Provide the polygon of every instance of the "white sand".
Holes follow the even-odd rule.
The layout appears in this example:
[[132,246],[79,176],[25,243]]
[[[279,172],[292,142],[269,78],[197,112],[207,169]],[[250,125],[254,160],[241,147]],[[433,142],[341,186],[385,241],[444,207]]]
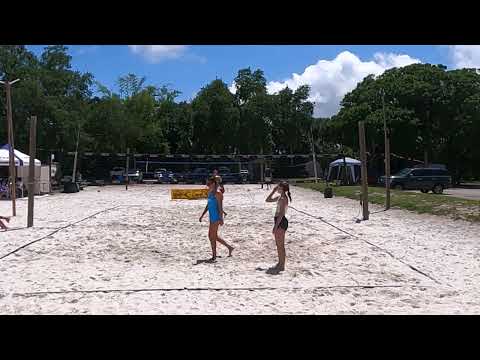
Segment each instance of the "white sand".
[[[267,192],[256,185],[226,186],[225,209],[229,213],[220,234],[236,247],[232,258],[225,257],[227,250],[219,245],[219,258],[216,264],[195,264],[198,259],[208,259],[211,255],[207,236],[208,220],[200,224],[198,218],[205,205],[205,201],[170,200],[169,186],[159,185],[131,186],[127,192],[122,186],[91,187],[77,194],[62,194],[37,198],[35,228],[26,230],[26,200],[18,201],[18,216],[10,224],[14,231],[0,232],[0,257],[19,247],[74,222],[79,222],[0,260],[0,314],[319,314],[429,314],[480,313],[480,225],[397,210],[373,213],[369,222],[355,223],[360,208],[357,202],[343,198],[325,199],[321,193],[293,187],[293,206],[323,218],[361,238],[352,238],[320,221],[290,210],[288,214],[290,225],[287,235],[287,270],[279,275],[269,275],[257,268],[266,268],[276,263],[276,252],[272,234],[272,205],[264,202]],[[0,214],[10,214],[10,202],[1,201]],[[384,251],[365,243],[363,238],[390,252],[394,259]],[[410,268],[405,262],[434,278],[436,282]],[[93,291],[52,294],[39,294],[34,292],[59,292],[63,291]],[[88,215],[113,208],[83,221]],[[107,292],[94,292],[94,290],[120,290]],[[381,209],[374,206],[372,213]]]

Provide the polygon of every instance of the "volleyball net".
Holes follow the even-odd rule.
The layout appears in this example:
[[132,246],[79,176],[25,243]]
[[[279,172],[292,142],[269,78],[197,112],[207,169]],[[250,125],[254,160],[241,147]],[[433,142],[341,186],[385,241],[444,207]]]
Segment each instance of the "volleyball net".
[[[129,174],[136,171],[143,174],[144,178],[154,178],[155,173],[165,171],[170,173],[181,182],[203,182],[202,176],[208,177],[215,169],[227,182],[258,183],[264,181],[265,173],[270,173],[273,179],[314,179],[316,172],[317,178],[322,179],[327,175],[330,162],[338,158],[338,154],[317,154],[315,165],[312,154],[272,155],[168,155],[144,154],[106,153],[92,153],[85,152],[77,154],[77,168],[83,179],[110,181],[112,170],[121,171],[126,168],[128,159]],[[69,152],[58,156],[64,173],[72,173],[74,152]]]

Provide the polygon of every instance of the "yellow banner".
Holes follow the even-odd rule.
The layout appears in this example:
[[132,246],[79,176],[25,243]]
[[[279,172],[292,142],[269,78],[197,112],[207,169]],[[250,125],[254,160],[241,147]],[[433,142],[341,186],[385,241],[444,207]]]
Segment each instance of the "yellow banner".
[[172,200],[177,199],[186,199],[190,200],[201,199],[206,199],[208,196],[208,189],[206,188],[204,189],[171,189],[171,198]]

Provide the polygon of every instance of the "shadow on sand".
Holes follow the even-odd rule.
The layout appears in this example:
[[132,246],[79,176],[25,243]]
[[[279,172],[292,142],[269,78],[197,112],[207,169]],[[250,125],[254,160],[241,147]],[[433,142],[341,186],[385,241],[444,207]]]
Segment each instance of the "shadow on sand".
[[283,270],[279,270],[277,267],[273,267],[267,268],[258,267],[254,270],[261,271],[262,271],[266,273],[266,274],[273,275],[279,275],[282,271]]
[[[217,261],[211,258],[209,259],[204,259],[198,260],[192,265],[197,265],[205,263],[209,264],[213,264]],[[221,258],[221,256],[217,256],[217,259]]]

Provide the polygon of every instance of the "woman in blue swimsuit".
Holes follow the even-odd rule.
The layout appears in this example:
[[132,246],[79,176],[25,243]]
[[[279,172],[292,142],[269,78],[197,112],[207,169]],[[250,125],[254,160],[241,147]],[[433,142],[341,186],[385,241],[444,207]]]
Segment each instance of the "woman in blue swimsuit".
[[209,212],[210,225],[209,226],[209,239],[211,244],[212,250],[212,257],[209,261],[214,262],[216,259],[216,243],[217,241],[227,247],[229,251],[229,255],[230,257],[234,248],[219,237],[218,232],[219,226],[223,225],[223,195],[218,189],[218,184],[215,177],[210,177],[207,181],[207,185],[209,189],[207,206],[205,208],[199,220],[201,222],[203,218],[207,211]]

